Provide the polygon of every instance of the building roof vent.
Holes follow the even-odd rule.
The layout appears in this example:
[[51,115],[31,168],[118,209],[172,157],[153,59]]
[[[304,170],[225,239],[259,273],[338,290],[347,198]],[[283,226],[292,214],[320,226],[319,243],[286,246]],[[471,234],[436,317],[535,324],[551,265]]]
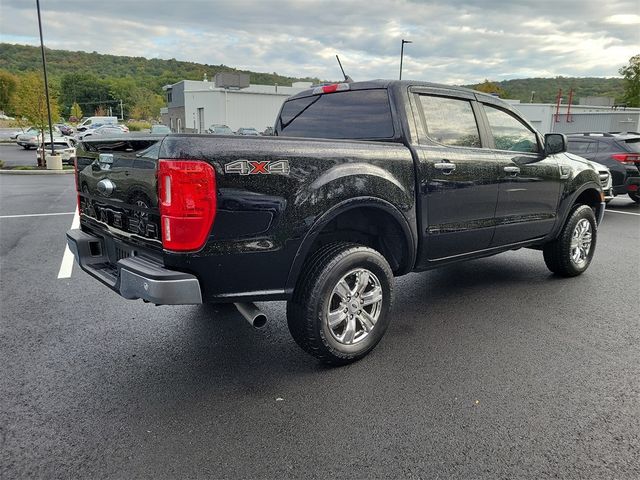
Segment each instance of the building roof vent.
[[217,73],[214,78],[215,86],[218,88],[231,88],[238,89],[245,88],[249,87],[249,74],[243,73]]

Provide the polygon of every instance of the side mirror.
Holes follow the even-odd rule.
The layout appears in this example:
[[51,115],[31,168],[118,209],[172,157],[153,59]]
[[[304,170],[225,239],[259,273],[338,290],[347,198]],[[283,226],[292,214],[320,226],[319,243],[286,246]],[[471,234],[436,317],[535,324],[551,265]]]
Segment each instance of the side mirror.
[[566,152],[567,150],[567,139],[566,135],[557,133],[549,133],[545,135],[545,142],[544,149],[546,155],[551,155]]

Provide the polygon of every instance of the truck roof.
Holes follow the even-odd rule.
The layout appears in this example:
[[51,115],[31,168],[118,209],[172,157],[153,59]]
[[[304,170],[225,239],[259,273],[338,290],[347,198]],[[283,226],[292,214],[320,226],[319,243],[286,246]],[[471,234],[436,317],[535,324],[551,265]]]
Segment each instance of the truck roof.
[[[407,88],[411,86],[421,86],[435,88],[442,90],[446,90],[471,93],[494,99],[499,98],[492,95],[463,87],[421,81],[405,80],[396,80],[374,79],[375,80],[362,81],[349,83],[349,90],[359,90],[379,88]],[[313,95],[316,86],[305,90],[291,96],[287,100],[305,97]],[[338,83],[345,83],[343,82],[335,82]]]

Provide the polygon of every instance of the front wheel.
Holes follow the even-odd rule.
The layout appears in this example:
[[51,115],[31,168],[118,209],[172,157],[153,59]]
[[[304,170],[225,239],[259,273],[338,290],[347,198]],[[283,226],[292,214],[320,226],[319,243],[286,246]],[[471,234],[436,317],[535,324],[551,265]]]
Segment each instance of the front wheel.
[[553,241],[544,245],[543,252],[546,265],[555,274],[566,277],[577,276],[584,272],[590,264],[595,251],[597,235],[597,226],[594,211],[587,205],[579,205],[571,213],[558,237]]
[[361,245],[340,242],[322,247],[307,262],[292,299],[287,306],[287,317],[289,329],[294,340],[306,351],[326,363],[338,365],[356,361],[370,352],[382,338],[390,322],[389,312],[392,303],[393,289],[393,274],[386,260],[379,252]]
[[632,200],[635,202],[640,204],[640,195],[637,193],[639,192],[628,192],[628,194],[631,200]]

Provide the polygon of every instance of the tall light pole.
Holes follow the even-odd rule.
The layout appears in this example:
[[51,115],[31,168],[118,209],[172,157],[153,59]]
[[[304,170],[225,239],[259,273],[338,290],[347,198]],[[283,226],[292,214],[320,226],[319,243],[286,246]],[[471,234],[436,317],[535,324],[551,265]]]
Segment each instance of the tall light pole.
[[402,39],[401,44],[401,50],[400,65],[400,69],[399,80],[403,79],[402,78],[403,57],[404,48],[404,44],[408,44],[413,42]]
[[[42,26],[41,21],[40,4],[39,0],[36,0],[39,30],[43,68],[44,77],[45,93],[49,127],[51,150],[51,156],[55,155],[53,137],[52,123],[49,96],[48,82],[46,64],[46,60],[43,39]],[[43,142],[44,140],[44,131],[43,133]],[[44,155],[44,146],[43,148],[43,157]]]

